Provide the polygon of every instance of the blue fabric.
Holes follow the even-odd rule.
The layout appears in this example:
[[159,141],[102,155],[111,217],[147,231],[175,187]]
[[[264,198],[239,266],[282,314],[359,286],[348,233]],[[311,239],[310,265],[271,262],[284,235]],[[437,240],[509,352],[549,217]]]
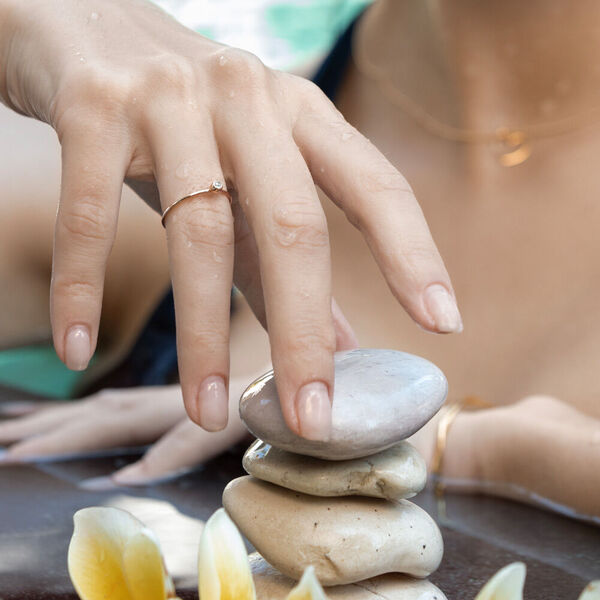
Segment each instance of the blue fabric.
[[352,55],[352,40],[356,24],[359,22],[360,14],[348,27],[340,37],[325,60],[323,62],[313,78],[313,82],[319,86],[329,99],[333,101],[343,79]]

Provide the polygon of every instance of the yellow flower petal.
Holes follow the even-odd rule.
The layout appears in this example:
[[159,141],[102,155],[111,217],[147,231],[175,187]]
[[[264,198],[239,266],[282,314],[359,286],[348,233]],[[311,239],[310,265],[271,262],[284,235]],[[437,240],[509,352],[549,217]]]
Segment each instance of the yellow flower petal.
[[474,600],[523,600],[523,590],[526,574],[526,566],[522,563],[517,562],[508,565],[496,573],[485,585]]
[[215,512],[207,522],[201,536],[198,562],[199,576],[199,595],[201,600],[256,600],[255,588],[250,569],[247,553],[241,536],[237,528],[223,508]]
[[142,600],[164,600],[174,595],[172,582],[165,570],[158,542],[153,533],[128,512],[116,508],[94,507],[78,511],[74,517],[75,528],[69,548],[68,559],[69,574],[76,590],[82,600]]
[[172,582],[166,572],[158,541],[152,531],[145,528],[135,535],[127,542],[123,555],[123,563],[128,587],[131,591],[132,600],[163,600],[174,597],[174,590]]
[[286,599],[287,600],[328,600],[315,574],[314,567],[310,566],[305,569],[305,570],[301,579],[297,586],[291,590]]
[[589,583],[583,591],[578,600],[600,600],[600,580],[596,580]]

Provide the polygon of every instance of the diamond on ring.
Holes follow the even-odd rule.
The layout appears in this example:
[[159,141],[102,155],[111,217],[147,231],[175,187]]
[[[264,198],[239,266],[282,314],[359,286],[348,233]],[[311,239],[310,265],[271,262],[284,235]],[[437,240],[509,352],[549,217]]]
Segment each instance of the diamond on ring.
[[213,190],[222,190],[223,188],[223,183],[220,181],[218,180],[214,180],[211,186]]

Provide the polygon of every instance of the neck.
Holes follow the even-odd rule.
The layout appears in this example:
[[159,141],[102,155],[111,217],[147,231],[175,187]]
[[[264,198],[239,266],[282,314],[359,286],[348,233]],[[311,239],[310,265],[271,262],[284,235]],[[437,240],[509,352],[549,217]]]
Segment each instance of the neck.
[[394,85],[435,117],[454,126],[491,130],[503,126],[525,128],[531,125],[557,120],[598,108],[597,90],[600,85],[600,68],[594,62],[600,48],[600,4],[594,0],[464,0],[381,0],[370,9],[361,25],[357,42],[375,63],[384,70]]

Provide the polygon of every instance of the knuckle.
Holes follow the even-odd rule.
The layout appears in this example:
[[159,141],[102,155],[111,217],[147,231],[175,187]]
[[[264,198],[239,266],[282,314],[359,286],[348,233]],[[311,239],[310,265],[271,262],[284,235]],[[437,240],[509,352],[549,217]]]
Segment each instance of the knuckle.
[[54,277],[52,284],[52,289],[53,295],[74,300],[93,301],[97,301],[101,296],[102,292],[101,287],[93,283],[84,281],[80,279],[74,279],[66,277]]
[[167,54],[155,57],[149,61],[149,65],[146,70],[144,77],[146,87],[152,90],[160,90],[164,91],[188,98],[194,96],[194,92],[197,87],[197,72],[192,63],[188,58],[175,54]]
[[300,199],[278,204],[273,207],[271,228],[273,238],[278,245],[286,247],[300,246],[300,247],[320,249],[327,247],[329,242],[327,225],[324,214],[312,198]]
[[181,341],[185,351],[190,353],[199,351],[210,352],[212,356],[226,353],[229,343],[229,335],[226,327],[219,327],[216,321],[212,323],[208,322],[203,322],[203,327],[190,329],[186,333],[185,339]]
[[116,393],[114,390],[108,390],[103,394],[98,396],[98,400],[102,407],[109,409],[112,411],[128,411],[134,409],[136,406],[136,400],[129,395]]
[[77,200],[67,209],[61,212],[59,218],[59,228],[70,238],[74,238],[83,242],[98,241],[111,241],[114,234],[114,225],[113,220],[108,214],[103,202],[100,198],[90,195],[81,197]]
[[313,323],[303,331],[291,336],[286,345],[286,349],[289,356],[297,357],[302,355],[319,356],[324,352],[328,354],[334,354],[336,347],[335,333],[331,327],[315,327]]
[[55,98],[54,107],[55,121],[60,123],[61,129],[65,129],[67,125],[77,126],[83,121],[85,126],[93,128],[98,119],[89,119],[90,111],[106,118],[114,117],[124,110],[132,93],[132,86],[131,79],[127,74],[97,66],[89,66],[83,72],[79,71],[65,75],[60,90]]
[[187,206],[180,208],[180,228],[184,242],[193,247],[202,247],[207,246],[228,249],[234,245],[234,234],[230,207],[222,208],[209,204],[191,203]]
[[330,111],[336,115],[341,115],[317,84],[311,81],[300,77],[294,77],[294,86],[300,99],[302,112],[304,114],[323,114],[323,110]]
[[257,56],[249,52],[235,48],[224,48],[215,52],[209,57],[210,63],[210,70],[214,78],[220,81],[225,77],[239,86],[241,85],[247,88],[252,88],[260,86],[265,83],[267,79],[268,69]]
[[404,177],[391,165],[386,165],[378,170],[368,172],[361,175],[361,180],[365,189],[369,192],[373,194],[390,193],[402,196],[413,197],[412,189]]

